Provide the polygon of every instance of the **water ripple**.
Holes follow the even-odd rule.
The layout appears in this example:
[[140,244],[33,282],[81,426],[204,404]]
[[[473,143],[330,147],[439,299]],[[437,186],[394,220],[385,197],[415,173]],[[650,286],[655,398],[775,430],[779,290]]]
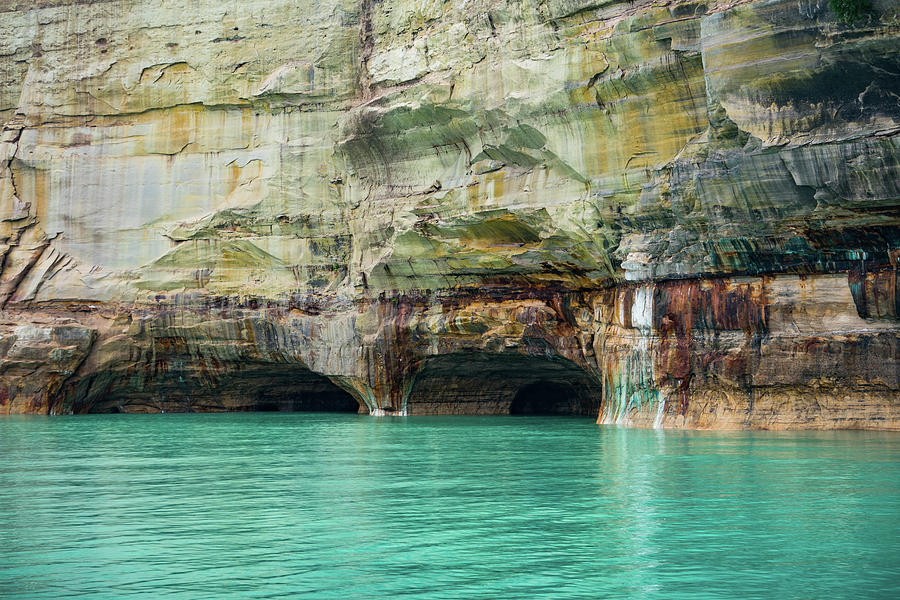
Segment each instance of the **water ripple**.
[[900,598],[900,435],[857,432],[821,433],[673,432],[603,428],[581,419],[456,417],[401,419],[309,414],[239,414],[0,418],[0,598],[417,598],[421,599],[526,598]]

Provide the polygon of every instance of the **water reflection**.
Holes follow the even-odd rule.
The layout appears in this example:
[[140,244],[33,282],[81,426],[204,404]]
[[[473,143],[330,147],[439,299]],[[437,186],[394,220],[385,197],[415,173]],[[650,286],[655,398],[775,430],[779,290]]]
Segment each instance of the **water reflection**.
[[900,436],[886,433],[838,432],[811,433],[679,432],[598,427],[583,419],[523,417],[432,417],[374,419],[360,415],[270,414],[228,415],[105,415],[70,418],[7,418],[0,425],[0,597],[248,597],[573,598],[896,597],[900,565]]

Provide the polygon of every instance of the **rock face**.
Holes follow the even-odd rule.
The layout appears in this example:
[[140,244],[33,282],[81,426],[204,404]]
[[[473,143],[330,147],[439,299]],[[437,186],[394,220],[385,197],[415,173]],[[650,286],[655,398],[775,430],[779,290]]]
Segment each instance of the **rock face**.
[[705,428],[900,428],[900,12],[894,0],[873,0],[871,12],[852,26],[838,22],[825,0],[690,1],[490,0],[249,0],[230,4],[211,0],[8,0],[0,3],[0,309],[0,413],[181,410],[357,410],[374,413],[589,413],[606,423]]

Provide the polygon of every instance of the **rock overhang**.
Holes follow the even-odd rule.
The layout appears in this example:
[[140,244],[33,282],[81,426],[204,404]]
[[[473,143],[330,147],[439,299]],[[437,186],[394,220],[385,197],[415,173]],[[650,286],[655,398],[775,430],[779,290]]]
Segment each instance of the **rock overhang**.
[[[188,19],[176,3],[128,5],[112,2],[9,4],[0,13],[14,33],[7,40],[0,183],[4,376],[5,411],[63,411],[106,392],[87,381],[105,369],[130,376],[152,397],[157,374],[186,359],[196,371],[238,372],[242,364],[293,365],[327,377],[370,411],[403,411],[418,367],[441,356],[470,353],[569,360],[601,387],[601,421],[663,426],[830,427],[897,427],[898,252],[900,248],[898,139],[896,15],[881,1],[865,24],[841,25],[824,5],[776,2],[643,4],[550,2],[543,7],[491,0],[479,4],[333,1],[311,5],[261,0],[230,7],[201,2]],[[15,336],[19,324],[81,330],[89,343]]]

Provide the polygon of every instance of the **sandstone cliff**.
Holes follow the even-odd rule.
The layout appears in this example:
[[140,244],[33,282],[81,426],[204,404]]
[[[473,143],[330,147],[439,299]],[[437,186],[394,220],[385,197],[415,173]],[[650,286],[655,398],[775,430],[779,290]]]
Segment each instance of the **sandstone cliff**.
[[[0,3],[0,309],[0,413],[321,408],[408,413],[496,413],[537,410],[598,415],[602,422],[667,427],[900,428],[900,9],[894,0],[875,0],[865,19],[851,26],[838,22],[825,0],[690,1],[544,0],[249,0],[231,3],[209,0],[7,0]],[[555,398],[553,406],[533,407],[542,396]]]

